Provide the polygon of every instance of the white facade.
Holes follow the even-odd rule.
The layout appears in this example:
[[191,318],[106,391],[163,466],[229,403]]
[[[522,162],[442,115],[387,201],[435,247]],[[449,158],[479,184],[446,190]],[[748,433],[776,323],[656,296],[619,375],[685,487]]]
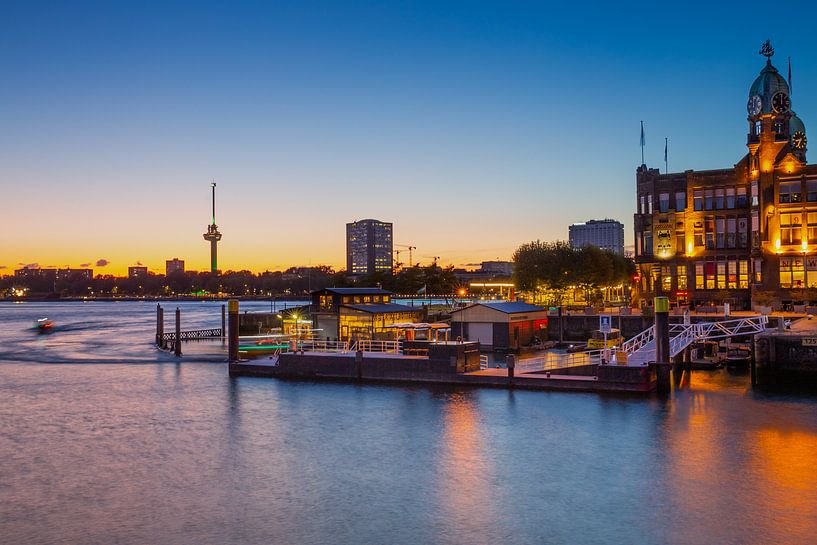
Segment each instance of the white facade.
[[624,255],[624,227],[622,223],[618,221],[610,219],[592,220],[582,223],[573,224],[569,226],[569,241],[572,248],[581,248],[585,246],[594,246],[603,249],[609,250],[620,255]]

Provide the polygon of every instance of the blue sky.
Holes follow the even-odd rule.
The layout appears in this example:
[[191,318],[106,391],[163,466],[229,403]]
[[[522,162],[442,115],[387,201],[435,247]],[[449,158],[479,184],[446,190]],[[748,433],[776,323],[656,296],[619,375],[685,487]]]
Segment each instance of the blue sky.
[[623,220],[631,242],[635,168],[640,163],[639,121],[645,120],[647,164],[663,169],[663,137],[669,137],[670,170],[722,168],[733,165],[745,152],[747,92],[765,60],[756,53],[768,37],[778,52],[773,61],[784,74],[788,55],[793,60],[793,108],[809,128],[817,119],[817,45],[811,29],[817,9],[805,2],[778,4],[744,2],[651,4],[484,2],[188,2],[5,2],[0,3],[0,178],[7,229],[0,236],[0,265],[64,265],[108,259],[114,272],[139,261],[158,269],[166,258],[180,256],[196,269],[207,266],[207,246],[201,237],[208,220],[209,180],[218,181],[222,267],[263,269],[322,263],[344,264],[344,222],[370,217],[396,222],[396,241],[417,246],[417,256],[442,256],[442,263],[461,264],[506,257],[523,241],[566,239],[568,223],[605,216]]

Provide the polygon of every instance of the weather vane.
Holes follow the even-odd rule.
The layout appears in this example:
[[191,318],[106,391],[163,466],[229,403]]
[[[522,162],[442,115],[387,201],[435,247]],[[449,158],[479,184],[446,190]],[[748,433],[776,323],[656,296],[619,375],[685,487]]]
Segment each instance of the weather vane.
[[760,54],[769,58],[774,55],[774,49],[771,44],[770,40],[766,40],[763,44],[759,53]]

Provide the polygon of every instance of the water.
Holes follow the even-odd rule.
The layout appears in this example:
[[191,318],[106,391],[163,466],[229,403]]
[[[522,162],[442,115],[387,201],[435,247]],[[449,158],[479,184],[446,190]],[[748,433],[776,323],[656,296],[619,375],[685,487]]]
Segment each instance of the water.
[[[182,363],[150,346],[155,305],[148,303],[74,303],[70,304],[0,304],[0,543],[5,544],[484,544],[512,543],[629,544],[812,544],[817,533],[817,397],[760,394],[749,389],[746,377],[696,371],[690,389],[674,393],[672,400],[565,393],[367,386],[244,378],[228,379],[219,342],[189,344]],[[219,305],[210,303],[182,303],[185,325],[220,326]],[[35,335],[27,327],[41,315],[54,319],[61,329],[50,335]]]

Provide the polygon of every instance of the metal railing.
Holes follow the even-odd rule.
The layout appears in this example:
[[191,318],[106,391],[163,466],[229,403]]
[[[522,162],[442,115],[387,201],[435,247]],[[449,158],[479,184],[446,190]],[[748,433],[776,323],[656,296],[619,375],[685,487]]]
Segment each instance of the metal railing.
[[[546,356],[532,358],[528,358],[517,361],[515,370],[519,372],[530,372],[554,370],[587,365],[601,364],[605,355],[605,350],[593,350],[591,351],[569,353],[552,353]],[[608,354],[613,354],[608,350]]]
[[393,353],[400,353],[402,345],[401,341],[381,340],[359,340],[357,343],[357,350],[364,352]]
[[488,355],[482,354],[480,354],[480,370],[484,370],[489,368],[489,359]]

